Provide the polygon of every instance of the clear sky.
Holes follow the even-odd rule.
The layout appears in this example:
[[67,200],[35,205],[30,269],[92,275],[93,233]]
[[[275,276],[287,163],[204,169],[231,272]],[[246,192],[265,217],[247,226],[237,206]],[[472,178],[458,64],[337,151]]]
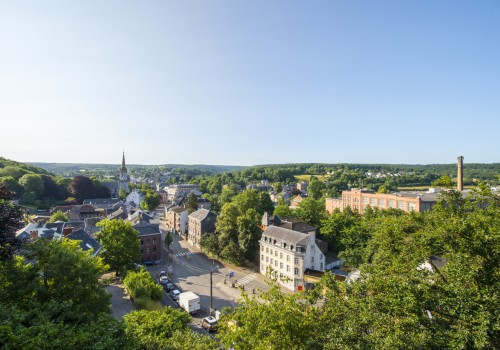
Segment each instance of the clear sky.
[[451,163],[462,153],[466,162],[500,162],[500,1],[420,0],[370,1],[343,0],[311,1],[234,0],[166,1],[1,1],[0,9],[0,156],[20,161],[119,163],[124,148],[129,163],[142,164],[183,163],[247,165],[284,162]]

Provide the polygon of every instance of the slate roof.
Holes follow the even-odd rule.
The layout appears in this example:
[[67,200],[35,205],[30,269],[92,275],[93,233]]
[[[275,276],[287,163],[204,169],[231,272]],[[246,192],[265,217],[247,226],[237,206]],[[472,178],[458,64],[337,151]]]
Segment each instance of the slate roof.
[[279,242],[281,241],[289,244],[298,245],[307,245],[311,235],[304,233],[284,228],[276,226],[271,225],[262,233],[262,237],[266,236],[270,238],[275,239]]
[[97,198],[93,199],[85,199],[82,204],[90,204],[94,206],[94,207],[106,209],[106,208],[110,208],[117,204],[117,203],[121,200],[117,198]]
[[98,254],[101,248],[101,246],[96,239],[95,239],[84,230],[80,229],[66,236],[67,239],[76,240],[80,241],[80,247],[85,251],[92,249],[93,249],[93,254],[96,255]]
[[128,215],[126,211],[121,208],[119,208],[119,209],[113,212],[106,217],[110,220],[117,219],[123,219],[121,220],[127,219]]
[[201,222],[201,227],[204,232],[214,232],[215,230],[215,225],[217,218],[216,214],[206,209],[200,209],[190,214],[189,217],[199,221]]
[[139,236],[155,234],[161,234],[161,232],[158,224],[150,224],[147,222],[142,221],[132,227],[137,230],[139,232]]
[[171,211],[172,211],[179,214],[185,211],[187,211],[187,208],[176,206],[173,207],[168,210]]

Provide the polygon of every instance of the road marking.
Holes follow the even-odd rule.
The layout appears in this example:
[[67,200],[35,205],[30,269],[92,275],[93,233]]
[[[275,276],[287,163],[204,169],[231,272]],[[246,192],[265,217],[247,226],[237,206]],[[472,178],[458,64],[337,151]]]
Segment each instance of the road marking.
[[176,257],[191,255],[195,253],[189,251],[188,252],[184,252],[175,254],[172,255]]
[[238,280],[237,285],[240,286],[244,285],[256,279],[256,274],[250,274],[252,275],[248,275]]

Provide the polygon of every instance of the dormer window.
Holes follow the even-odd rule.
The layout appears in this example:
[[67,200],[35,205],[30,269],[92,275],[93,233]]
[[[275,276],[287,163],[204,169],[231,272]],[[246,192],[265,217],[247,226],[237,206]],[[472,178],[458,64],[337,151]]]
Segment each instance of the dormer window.
[[287,243],[283,243],[283,248],[286,248],[287,247]]
[[276,245],[276,241],[277,243],[276,239],[274,239],[273,244]]
[[294,247],[292,244],[290,247],[290,248],[293,252]]
[[268,241],[267,237],[264,237],[264,241],[267,242]]

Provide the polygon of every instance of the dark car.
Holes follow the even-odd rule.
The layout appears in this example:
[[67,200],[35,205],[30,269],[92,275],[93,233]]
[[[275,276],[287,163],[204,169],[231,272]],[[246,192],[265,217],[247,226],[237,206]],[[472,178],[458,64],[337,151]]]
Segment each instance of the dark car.
[[175,289],[176,289],[176,287],[173,283],[169,281],[169,282],[164,285],[163,287],[166,292],[169,292]]
[[152,261],[146,260],[148,261],[145,261],[143,262],[144,266],[153,266],[154,264],[154,262]]
[[201,323],[201,327],[205,329],[209,332],[216,331],[218,321],[212,316],[210,316],[203,319],[202,319]]

